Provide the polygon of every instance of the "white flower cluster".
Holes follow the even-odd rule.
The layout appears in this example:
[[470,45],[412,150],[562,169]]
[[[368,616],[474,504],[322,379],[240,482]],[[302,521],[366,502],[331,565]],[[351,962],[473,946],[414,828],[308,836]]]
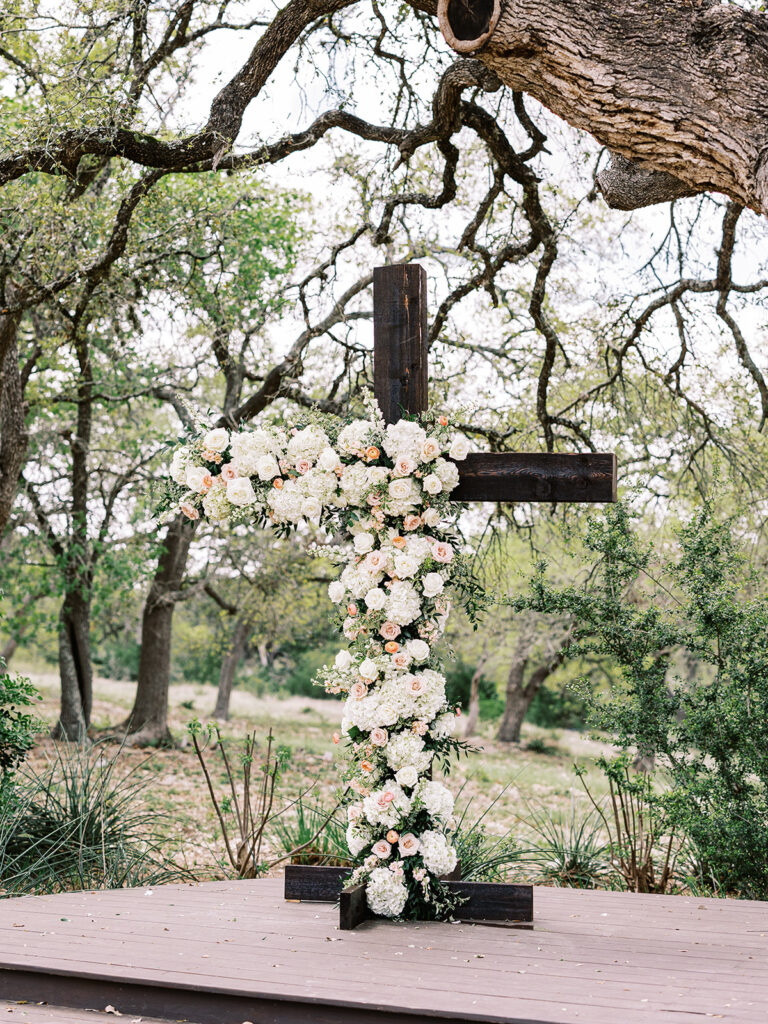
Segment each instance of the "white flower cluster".
[[365,881],[368,904],[375,913],[390,917],[408,913],[409,872],[428,901],[434,888],[429,881],[453,870],[457,857],[447,838],[453,812],[453,796],[443,784],[429,778],[436,755],[448,747],[456,718],[446,699],[444,676],[434,667],[433,647],[444,631],[451,604],[446,595],[459,560],[442,526],[449,513],[449,496],[460,480],[457,465],[469,453],[466,438],[452,432],[443,416],[428,429],[410,419],[386,426],[373,408],[369,419],[357,419],[337,431],[331,423],[315,423],[288,431],[271,426],[232,432],[216,427],[174,452],[169,471],[179,509],[191,519],[241,523],[250,518],[277,525],[310,522],[344,527],[351,541],[340,577],[329,585],[329,596],[339,610],[339,625],[349,644],[320,675],[328,692],[346,694],[342,728],[345,777],[360,799],[348,807],[347,842],[352,856],[360,860],[353,878]]

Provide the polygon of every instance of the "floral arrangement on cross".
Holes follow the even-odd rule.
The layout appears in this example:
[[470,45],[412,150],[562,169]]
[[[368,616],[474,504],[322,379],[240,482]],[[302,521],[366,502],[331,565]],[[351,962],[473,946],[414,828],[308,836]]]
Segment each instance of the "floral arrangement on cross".
[[458,859],[450,837],[455,827],[453,794],[433,776],[435,766],[446,768],[450,755],[468,747],[453,735],[459,710],[446,701],[446,682],[433,648],[445,630],[452,590],[476,605],[480,591],[466,559],[457,549],[454,529],[460,506],[449,499],[460,478],[456,463],[467,457],[469,442],[441,415],[386,424],[373,397],[366,397],[367,418],[343,424],[322,417],[289,431],[272,425],[234,431],[218,428],[202,431],[174,450],[170,466],[169,502],[193,520],[203,517],[212,523],[255,524],[287,530],[306,521],[345,531],[351,542],[341,547],[321,546],[317,552],[345,565],[338,579],[330,583],[329,596],[338,609],[338,624],[348,644],[316,680],[330,693],[346,695],[341,731],[332,737],[340,747],[341,775],[349,788],[347,842],[356,866],[348,884],[364,884],[369,910],[381,916],[429,919],[450,917],[458,902],[439,881],[454,870]]

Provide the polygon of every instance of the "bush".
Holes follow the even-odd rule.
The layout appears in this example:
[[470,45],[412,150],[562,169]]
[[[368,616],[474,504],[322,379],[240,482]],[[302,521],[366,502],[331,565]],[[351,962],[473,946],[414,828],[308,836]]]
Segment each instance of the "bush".
[[332,662],[339,648],[338,641],[309,648],[299,653],[294,657],[292,667],[286,675],[282,685],[288,694],[305,697],[328,698],[332,696],[326,693],[323,687],[314,685],[313,680],[318,671],[326,664]]
[[47,768],[39,773],[26,770],[19,774],[13,797],[0,808],[0,884],[6,895],[36,894],[87,889],[150,885],[193,877],[167,857],[168,841],[162,826],[164,818],[145,805],[144,792],[150,780],[139,776],[143,763],[120,777],[117,771],[119,753],[107,759],[100,744],[90,748],[62,745]]
[[[603,659],[618,679],[608,698],[590,700],[592,723],[612,733],[621,748],[654,760],[670,779],[670,790],[660,796],[669,829],[695,849],[701,877],[714,879],[730,893],[768,899],[768,600],[762,579],[750,572],[735,540],[732,522],[718,518],[708,503],[679,532],[679,552],[662,556],[636,538],[627,506],[621,504],[590,520],[585,542],[599,560],[591,573],[589,588],[554,589],[547,581],[545,567],[540,565],[527,596],[516,601],[516,607],[574,617],[575,625],[571,654]],[[698,666],[692,677],[681,678],[673,669],[681,651]]]
[[[32,706],[41,699],[38,693],[29,680],[17,675],[12,675],[6,671],[0,677],[0,803],[4,800],[10,787],[15,771],[24,760],[34,741],[34,737],[43,727],[43,723],[24,709]],[[4,662],[0,661],[0,668],[5,668]]]
[[[476,667],[462,659],[446,665],[446,694],[449,704],[458,703],[465,711],[469,704],[471,681]],[[479,686],[479,695],[481,702],[496,702],[501,706],[495,684],[490,680],[481,675]],[[490,710],[487,705],[485,710]]]
[[526,717],[527,721],[542,728],[555,728],[578,729],[583,728],[589,713],[588,705],[581,694],[576,692],[568,685],[550,687],[545,684],[536,693],[529,707]]

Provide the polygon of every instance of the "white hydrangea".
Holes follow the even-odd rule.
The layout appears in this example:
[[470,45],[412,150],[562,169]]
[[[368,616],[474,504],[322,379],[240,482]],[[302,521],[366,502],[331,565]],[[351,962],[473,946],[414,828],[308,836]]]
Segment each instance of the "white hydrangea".
[[330,503],[331,499],[336,495],[338,481],[335,475],[314,467],[297,481],[298,485],[306,496],[314,498],[325,505]]
[[356,857],[365,847],[369,845],[373,837],[372,831],[363,823],[355,822],[348,825],[346,832],[346,839],[349,850],[353,857]]
[[278,455],[280,451],[279,440],[270,432],[263,430],[255,430],[235,433],[231,436],[230,454],[240,473],[244,476],[251,476],[256,474],[259,460],[266,455]]
[[375,691],[360,699],[348,698],[345,704],[343,727],[344,731],[348,732],[350,727],[354,726],[364,732],[368,732],[377,727],[390,727],[398,721],[398,712],[391,702],[381,699],[381,693]]
[[443,490],[447,492],[452,490],[459,484],[459,472],[457,466],[453,462],[440,458],[434,463],[433,470],[440,480],[442,484]]
[[361,463],[355,463],[345,467],[340,483],[341,489],[351,505],[362,504],[365,495],[370,488],[365,465]]
[[407,539],[407,549],[408,554],[418,559],[421,563],[432,554],[432,543],[431,539],[415,534],[411,534]]
[[387,763],[394,772],[407,766],[413,766],[421,773],[427,770],[433,759],[433,752],[425,750],[425,744],[423,738],[408,729],[391,737],[385,751]]
[[186,474],[187,464],[190,458],[189,448],[183,447],[174,451],[171,461],[169,472],[172,479],[178,484],[186,486]]
[[340,451],[347,455],[355,454],[367,447],[370,443],[372,427],[370,422],[366,420],[356,420],[344,427],[339,434],[337,443]]
[[318,466],[323,470],[330,472],[335,472],[341,465],[340,459],[338,454],[333,448],[328,447],[321,452],[318,458]]
[[433,875],[442,876],[448,874],[455,868],[458,859],[455,851],[449,844],[444,834],[431,830],[427,830],[420,835],[421,855],[425,866]]
[[291,437],[287,447],[286,453],[291,460],[306,459],[315,461],[324,450],[330,446],[330,442],[324,431],[317,426],[311,424]]
[[445,738],[453,734],[456,724],[456,715],[450,712],[447,712],[437,717],[432,724],[430,728],[430,733],[437,739]]
[[410,624],[421,615],[421,603],[418,593],[410,582],[397,580],[393,583],[390,589],[386,607],[387,618],[401,626]]
[[390,918],[398,917],[404,909],[408,893],[401,876],[392,871],[387,866],[373,869],[366,883],[366,899],[368,906],[373,913]]
[[386,453],[390,458],[395,459],[399,456],[406,456],[416,460],[420,459],[422,448],[427,436],[423,428],[416,422],[403,419],[387,426],[385,436],[383,440],[383,447]]
[[419,786],[417,794],[432,817],[441,822],[446,823],[453,813],[454,805],[454,796],[441,782],[424,780]]
[[218,476],[213,482],[212,486],[202,500],[203,509],[207,518],[214,522],[222,522],[228,519],[232,511],[232,507],[227,496],[227,488]]
[[373,792],[363,800],[363,809],[365,817],[371,825],[391,828],[397,825],[402,817],[406,816],[410,808],[411,800],[395,780],[390,780],[384,787]]
[[330,600],[335,604],[341,603],[346,593],[346,588],[343,582],[339,580],[334,580],[329,584],[328,591]]
[[304,498],[299,489],[288,482],[282,489],[271,491],[267,499],[267,503],[274,513],[277,522],[298,522],[302,515],[301,509],[303,504]]

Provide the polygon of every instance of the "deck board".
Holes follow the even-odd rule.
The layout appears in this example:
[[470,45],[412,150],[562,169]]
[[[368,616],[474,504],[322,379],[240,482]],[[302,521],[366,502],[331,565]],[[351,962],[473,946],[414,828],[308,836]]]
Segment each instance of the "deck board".
[[102,1009],[108,1002],[125,1012],[177,1019],[181,1015],[200,1024],[241,1024],[242,1020],[319,1024],[433,1020],[493,1021],[520,1024],[656,1024],[663,1021],[693,1024],[708,1015],[727,1022],[765,1023],[768,1000],[768,904],[749,902],[536,888],[534,931],[475,925],[368,922],[354,932],[340,932],[334,906],[284,902],[281,880],[271,879],[0,900],[0,998],[40,997],[66,1005]]

